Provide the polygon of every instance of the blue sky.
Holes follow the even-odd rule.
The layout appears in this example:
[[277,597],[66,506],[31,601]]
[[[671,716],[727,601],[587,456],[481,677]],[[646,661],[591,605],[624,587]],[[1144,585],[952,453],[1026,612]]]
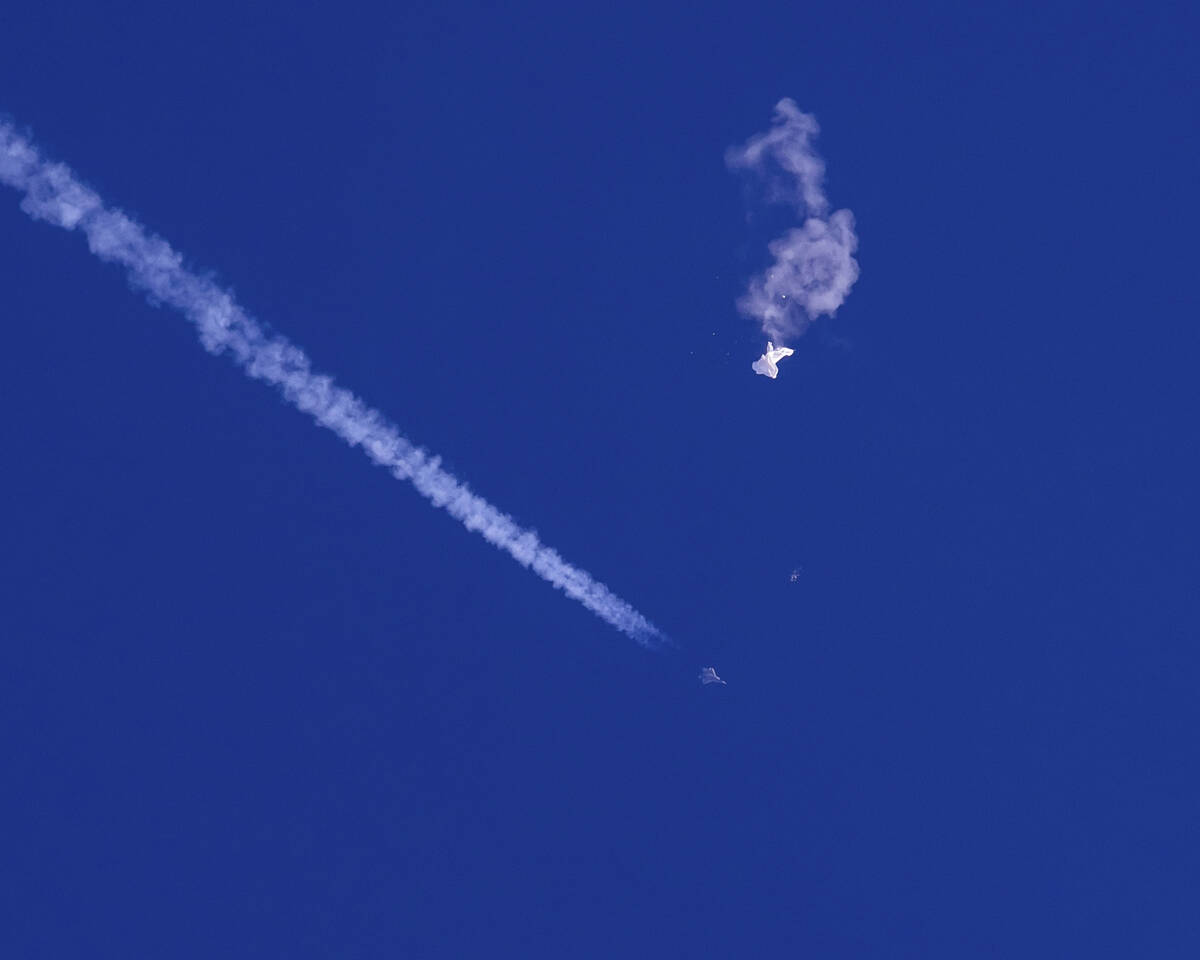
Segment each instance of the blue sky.
[[[565,6],[262,6],[215,1],[190,10],[146,3],[26,5],[0,12],[0,111],[209,277],[488,498],[670,633],[678,648],[650,653],[558,593],[199,344],[178,313],[149,304],[75,235],[25,217],[14,190],[0,190],[0,262],[5,281],[3,559],[0,727],[6,764],[3,953],[15,956],[442,956],[1193,957],[1200,946],[1195,561],[1197,296],[1192,279],[1199,85],[1189,41],[1200,24],[1185,4],[883,5]],[[817,116],[830,203],[855,213],[861,275],[837,316],[814,324],[773,382],[750,373],[765,338],[734,306],[789,214],[748,207],[724,151],[763,129],[782,96]],[[695,674],[711,662],[729,686],[700,687]]]

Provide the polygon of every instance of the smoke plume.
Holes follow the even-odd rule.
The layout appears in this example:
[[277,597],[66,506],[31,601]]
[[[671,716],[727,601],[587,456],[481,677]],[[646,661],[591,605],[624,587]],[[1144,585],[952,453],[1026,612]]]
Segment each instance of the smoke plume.
[[731,169],[747,172],[763,185],[767,202],[791,205],[803,222],[768,244],[774,262],[750,280],[747,290],[737,303],[741,314],[758,321],[769,340],[781,345],[796,340],[819,315],[832,316],[845,299],[858,275],[858,265],[853,256],[857,246],[853,214],[845,209],[830,213],[823,185],[825,166],[812,144],[819,130],[815,117],[802,111],[787,97],[776,105],[772,128],[727,151],[725,160]]

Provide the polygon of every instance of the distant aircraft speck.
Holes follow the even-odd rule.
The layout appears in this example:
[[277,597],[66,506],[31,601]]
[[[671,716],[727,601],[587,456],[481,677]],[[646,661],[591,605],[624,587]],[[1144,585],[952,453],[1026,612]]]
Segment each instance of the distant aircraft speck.
[[713,667],[706,667],[700,671],[699,678],[703,684],[719,683],[723,685],[727,683],[719,677]]

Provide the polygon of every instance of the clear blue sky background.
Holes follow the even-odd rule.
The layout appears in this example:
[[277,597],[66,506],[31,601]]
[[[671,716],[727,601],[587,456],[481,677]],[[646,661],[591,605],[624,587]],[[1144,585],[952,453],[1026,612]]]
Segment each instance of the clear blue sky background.
[[[75,236],[30,221],[0,192],[2,527],[0,952],[6,957],[1189,957],[1200,953],[1196,468],[1197,19],[1193,4],[1009,3],[645,5],[275,4],[6,4],[0,14],[0,106],[104,195],[155,230],[467,480],[678,638],[679,650],[648,654],[487,545],[198,344],[181,317],[148,304]],[[830,200],[857,215],[862,276],[837,318],[811,329],[774,383],[749,372],[763,339],[733,306],[772,233],[746,213],[722,151],[763,129],[782,95],[819,116]],[[711,662],[730,685],[702,689],[695,673]]]

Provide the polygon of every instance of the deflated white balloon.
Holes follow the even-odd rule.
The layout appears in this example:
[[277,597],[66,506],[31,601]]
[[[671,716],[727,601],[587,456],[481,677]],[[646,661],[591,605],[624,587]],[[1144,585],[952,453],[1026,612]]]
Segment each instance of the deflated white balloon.
[[775,347],[772,342],[768,340],[766,351],[761,358],[752,364],[752,368],[756,373],[773,379],[777,377],[778,372],[777,361],[794,353],[793,348],[783,347]]

